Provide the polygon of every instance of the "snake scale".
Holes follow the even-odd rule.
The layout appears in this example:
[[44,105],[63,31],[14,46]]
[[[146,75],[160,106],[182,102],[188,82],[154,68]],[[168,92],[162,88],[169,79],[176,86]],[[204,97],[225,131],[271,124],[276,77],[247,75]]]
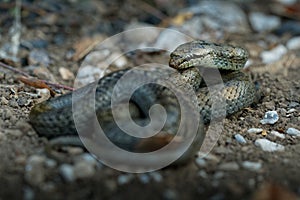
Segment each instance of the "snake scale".
[[[255,85],[249,80],[248,76],[239,71],[244,67],[249,55],[245,49],[226,44],[219,44],[202,41],[193,41],[178,46],[170,55],[169,70],[163,70],[157,69],[156,73],[152,70],[137,70],[134,75],[141,75],[145,79],[157,80],[166,79],[165,77],[173,77],[166,80],[172,79],[171,84],[186,87],[191,87],[196,93],[196,102],[191,102],[183,95],[186,101],[196,113],[200,113],[204,123],[209,123],[211,116],[212,102],[210,93],[206,84],[201,78],[201,69],[204,74],[203,70],[217,69],[221,72],[224,85],[220,92],[221,96],[226,103],[226,115],[229,115],[246,107],[253,103],[257,97]],[[179,108],[179,103],[172,92],[165,86],[150,83],[138,88],[133,94],[130,100],[130,110],[132,119],[141,126],[146,126],[149,122],[149,110],[152,105],[157,103],[163,106],[167,114],[166,123],[159,136],[146,139],[130,136],[124,133],[113,120],[110,107],[111,103],[112,93],[114,86],[120,78],[131,69],[123,69],[109,74],[100,79],[96,84],[95,91],[90,84],[77,90],[78,98],[81,103],[78,114],[78,119],[85,125],[89,123],[89,118],[88,107],[95,107],[97,118],[104,130],[107,137],[114,143],[120,147],[129,151],[138,152],[145,152],[155,150],[168,143],[170,138],[177,129],[181,114]],[[58,138],[76,138],[77,133],[72,114],[72,92],[55,98],[50,99],[34,106],[31,111],[29,116],[30,122],[39,135],[62,143],[71,144],[73,140],[61,140]],[[94,105],[90,105],[87,93],[95,92],[95,100]],[[198,133],[202,141],[205,134],[203,128],[199,128]],[[124,91],[120,90],[117,96],[122,99]],[[192,119],[189,119],[187,126],[193,125]],[[137,82],[137,78],[126,83]],[[191,151],[188,156],[190,157],[195,151]],[[121,107],[118,113],[122,113]]]

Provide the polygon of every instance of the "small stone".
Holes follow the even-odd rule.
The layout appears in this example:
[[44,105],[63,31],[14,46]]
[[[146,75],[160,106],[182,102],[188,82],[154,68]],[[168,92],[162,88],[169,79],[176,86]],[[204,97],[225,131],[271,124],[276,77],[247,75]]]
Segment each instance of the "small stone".
[[270,152],[279,151],[284,151],[284,146],[273,142],[267,139],[258,139],[255,141],[255,145],[259,147],[264,151]]
[[288,104],[289,109],[290,108],[294,108],[300,105],[298,102],[292,102]]
[[296,109],[292,108],[290,109],[285,113],[290,114],[297,111]]
[[74,167],[74,176],[77,178],[87,178],[92,177],[95,173],[96,171],[94,165],[88,162],[78,162],[80,163],[76,163]]
[[64,179],[65,180],[69,182],[71,182],[75,180],[74,171],[74,169],[72,165],[68,164],[63,164],[59,167],[59,171],[61,175]]
[[214,179],[219,179],[224,177],[224,172],[220,171],[217,171],[213,176]]
[[205,170],[200,170],[197,175],[203,178],[207,178],[208,176]]
[[39,66],[48,67],[50,63],[50,59],[48,53],[46,51],[40,50],[33,50],[29,53],[28,62],[30,65]]
[[249,16],[249,20],[251,25],[255,31],[260,32],[271,31],[275,29],[280,26],[281,22],[280,17],[272,15],[267,15],[263,13],[257,12],[251,12]]
[[244,144],[248,143],[247,142],[243,136],[239,134],[237,134],[234,136],[238,143]]
[[154,171],[155,172],[152,172],[149,174],[153,179],[155,182],[161,182],[163,179],[162,175],[158,172]]
[[285,139],[285,135],[280,133],[277,131],[272,130],[271,133],[273,135],[282,139]]
[[9,102],[6,98],[2,96],[1,99],[1,104],[3,105],[7,105]]
[[292,136],[300,136],[300,130],[299,130],[295,128],[288,128],[286,132],[288,134]]
[[59,70],[59,72],[63,80],[73,80],[75,77],[73,73],[68,69],[63,67],[60,67]]
[[117,181],[119,185],[123,185],[129,183],[133,178],[132,174],[123,174],[118,176],[118,180]]
[[220,165],[219,164],[219,169],[221,170],[230,171],[234,171],[239,169],[239,165],[235,162],[227,162],[229,163],[224,163]]
[[25,180],[32,185],[36,186],[41,184],[45,179],[45,172],[44,167],[45,157],[38,155],[33,155],[28,158],[25,168]]
[[23,133],[21,130],[17,129],[9,129],[5,130],[6,134],[12,136],[16,137],[20,137],[24,134]]
[[298,37],[294,37],[288,40],[286,45],[288,49],[293,50],[300,49],[300,36],[296,36]]
[[253,171],[257,171],[261,169],[262,168],[262,164],[258,162],[255,162],[245,161],[242,163],[242,167],[249,170]]
[[264,130],[261,128],[251,128],[247,130],[247,133],[252,134],[257,134],[262,132]]
[[268,51],[263,51],[261,54],[261,58],[263,63],[266,64],[272,63],[281,59],[281,57],[287,53],[287,48],[284,46],[280,44],[281,45],[279,45]]
[[265,113],[264,118],[259,122],[262,124],[275,124],[279,119],[278,113],[275,111],[269,111]]
[[206,164],[206,160],[200,157],[197,157],[195,161],[197,166],[201,167],[205,167],[207,163]]
[[45,166],[50,167],[48,168],[53,168],[57,166],[57,161],[53,159],[47,158],[45,161]]
[[147,175],[149,174],[142,173],[144,174],[139,174],[138,176],[140,181],[144,184],[145,184],[149,183],[150,179],[151,178]]
[[177,199],[177,195],[178,196],[176,192],[174,190],[168,189],[164,191],[163,195],[164,199],[168,200],[172,200]]

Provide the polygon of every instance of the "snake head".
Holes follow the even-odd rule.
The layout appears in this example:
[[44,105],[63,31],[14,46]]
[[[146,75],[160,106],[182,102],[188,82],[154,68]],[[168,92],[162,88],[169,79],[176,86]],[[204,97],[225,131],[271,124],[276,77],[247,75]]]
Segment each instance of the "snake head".
[[248,53],[245,49],[227,44],[220,44],[212,43],[200,40],[183,44],[178,47],[171,53],[170,58],[169,64],[172,68],[179,69],[184,69],[192,67],[200,67],[198,66],[206,67],[223,69],[228,70],[238,70],[242,68],[245,64],[248,58]]

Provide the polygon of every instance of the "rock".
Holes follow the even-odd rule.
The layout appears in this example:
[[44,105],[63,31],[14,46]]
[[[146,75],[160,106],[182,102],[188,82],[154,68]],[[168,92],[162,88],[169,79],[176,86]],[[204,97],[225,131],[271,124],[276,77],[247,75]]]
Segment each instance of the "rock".
[[31,155],[27,160],[27,162],[25,168],[25,180],[29,183],[34,186],[37,186],[41,184],[45,179],[45,170],[44,168],[45,158],[44,156],[36,155]]
[[296,36],[298,37],[294,37],[288,40],[286,45],[288,49],[293,50],[300,49],[300,36]]
[[294,108],[300,105],[298,102],[290,102],[288,105],[289,108]]
[[28,58],[28,62],[30,65],[39,66],[48,67],[50,63],[50,59],[48,53],[46,51],[40,50],[34,50],[30,51]]
[[[124,37],[128,42],[128,44],[134,44],[138,47],[148,46],[149,44],[153,43],[160,33],[161,29],[155,27],[151,27],[151,25],[149,24],[142,23],[136,22],[132,22],[132,23],[126,26],[125,28]],[[125,32],[129,30],[131,31],[129,32]],[[135,29],[134,31],[132,30]]]
[[239,170],[239,165],[235,162],[228,162],[226,163],[220,164],[218,168],[220,169],[218,170],[232,171]]
[[284,151],[284,146],[273,142],[267,139],[258,139],[255,141],[255,145],[259,147],[264,151],[270,152],[279,151]]
[[60,67],[59,70],[59,72],[63,80],[73,80],[75,77],[73,73],[68,69],[63,67]]
[[254,171],[258,171],[262,168],[262,164],[258,162],[255,162],[245,161],[242,163],[242,167],[248,170]]
[[278,113],[275,111],[269,111],[265,113],[264,118],[259,122],[262,124],[275,124],[279,119]]
[[287,52],[288,51],[286,47],[280,44],[281,45],[279,45],[268,51],[265,51],[261,52],[260,58],[261,57],[263,63],[267,64],[272,63],[281,59],[283,55],[285,55]]
[[195,161],[197,166],[201,167],[205,167],[207,163],[206,160],[200,157],[197,157]]
[[244,144],[248,143],[247,142],[243,136],[239,134],[237,134],[234,136],[238,143]]
[[141,183],[145,184],[149,183],[150,179],[151,178],[147,175],[149,174],[143,173],[138,175],[140,182],[143,182]]
[[163,179],[162,175],[158,172],[157,171],[153,171],[155,172],[152,172],[149,174],[155,182],[161,182]]
[[95,173],[96,171],[93,163],[82,161],[83,162],[79,162],[74,165],[74,175],[76,179],[79,178],[87,178],[92,177]]
[[257,134],[262,132],[264,130],[261,128],[251,128],[247,130],[247,133],[252,134]]
[[255,31],[260,32],[265,32],[274,30],[280,26],[281,22],[280,17],[272,15],[267,15],[263,13],[257,12],[251,12],[249,16],[249,20],[251,25]]
[[59,171],[61,175],[64,179],[66,181],[71,182],[75,180],[74,171],[74,169],[72,165],[68,164],[63,164],[59,167]]
[[194,13],[195,16],[202,16],[201,20],[203,25],[204,26],[216,31],[220,30],[224,30],[229,32],[244,33],[250,30],[249,29],[247,21],[247,18],[243,10],[235,4],[231,2],[227,1],[200,1],[199,5],[194,5],[191,7],[186,9],[185,12],[189,12]]
[[123,175],[119,175],[117,181],[119,185],[123,185],[128,183],[133,179],[133,175],[131,174],[121,174]]
[[273,135],[282,139],[286,138],[285,137],[285,135],[280,133],[277,131],[272,130],[271,133]]
[[300,130],[299,130],[295,128],[288,128],[286,132],[288,134],[292,136],[300,136]]

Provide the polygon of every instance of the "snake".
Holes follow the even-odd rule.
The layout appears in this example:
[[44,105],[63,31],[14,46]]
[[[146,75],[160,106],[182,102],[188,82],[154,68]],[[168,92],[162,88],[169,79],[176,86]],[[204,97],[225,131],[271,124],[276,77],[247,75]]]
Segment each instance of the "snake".
[[[130,68],[122,69],[108,74],[97,81],[87,85],[72,92],[50,99],[38,104],[34,105],[29,115],[29,120],[39,136],[48,138],[54,144],[81,145],[77,131],[78,126],[87,126],[90,122],[91,114],[89,109],[94,108],[98,122],[103,128],[107,137],[115,144],[121,148],[134,152],[146,152],[158,149],[170,142],[179,126],[182,119],[182,115],[178,99],[168,87],[179,88],[191,88],[195,93],[195,97],[192,101],[188,95],[182,94],[183,99],[192,111],[190,116],[195,116],[200,113],[201,120],[198,122],[200,128],[196,130],[196,133],[190,133],[189,127],[195,125],[192,117],[186,120],[185,130],[186,134],[197,134],[195,145],[185,154],[185,158],[191,158],[199,148],[205,136],[205,132],[202,124],[206,124],[210,122],[212,117],[213,95],[209,89],[210,83],[214,81],[216,69],[221,78],[223,87],[218,92],[219,98],[223,99],[225,103],[225,112],[219,116],[217,110],[217,117],[230,115],[247,107],[256,101],[257,97],[257,89],[255,85],[246,74],[241,71],[245,65],[249,55],[246,49],[229,44],[219,44],[200,40],[196,40],[179,45],[170,55],[169,65],[167,69],[153,68],[155,69],[145,68],[133,71],[134,79],[124,82],[123,86],[130,88],[131,83],[148,80],[146,79],[158,81],[155,83],[146,84],[136,89],[130,98],[128,103],[131,117],[135,122],[141,126],[146,126],[149,122],[149,110],[153,104],[159,104],[163,106],[167,114],[165,125],[160,133],[156,137],[148,138],[141,138],[128,135],[118,127],[114,119],[111,108],[111,104],[114,88],[118,81],[131,70]],[[81,102],[76,115],[81,124],[76,125],[74,121],[74,114],[72,108],[74,101]],[[117,98],[122,98],[126,92],[123,88],[117,91]],[[122,110],[124,106],[120,102],[119,117],[122,121]],[[95,94],[94,101],[90,101],[90,93]],[[204,74],[212,74],[209,78],[203,80]],[[164,85],[158,84],[160,80],[168,83]],[[76,98],[72,98],[76,92]]]

